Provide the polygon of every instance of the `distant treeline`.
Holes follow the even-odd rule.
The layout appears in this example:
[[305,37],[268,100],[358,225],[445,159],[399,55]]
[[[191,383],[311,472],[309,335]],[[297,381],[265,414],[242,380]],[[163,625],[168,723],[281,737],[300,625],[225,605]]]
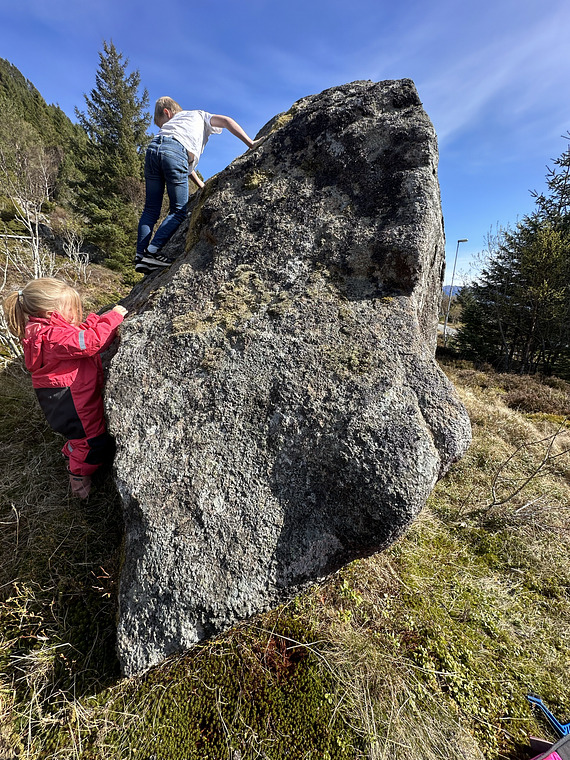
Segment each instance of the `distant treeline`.
[[57,105],[48,105],[33,84],[23,76],[17,68],[5,59],[0,58],[0,99],[3,116],[19,119],[33,128],[46,146],[69,147],[78,133],[78,128]]
[[9,61],[0,58],[0,106],[3,115],[0,127],[0,224],[4,232],[19,234],[18,209],[42,196],[42,209],[48,224],[52,215],[79,229],[82,236],[99,259],[114,269],[129,270],[132,262],[137,223],[144,195],[143,171],[144,151],[150,136],[147,132],[151,116],[145,111],[149,101],[145,90],[140,95],[140,78],[138,72],[127,73],[128,63],[112,44],[103,43],[98,69],[94,74],[95,86],[85,98],[85,112],[76,108],[77,123],[73,123],[57,105],[48,105],[34,85]]

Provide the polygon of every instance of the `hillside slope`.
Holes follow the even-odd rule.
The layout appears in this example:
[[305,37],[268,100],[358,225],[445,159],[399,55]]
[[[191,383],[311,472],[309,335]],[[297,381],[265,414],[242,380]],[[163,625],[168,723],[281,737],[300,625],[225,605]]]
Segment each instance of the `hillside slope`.
[[465,458],[437,485],[427,508],[402,540],[387,552],[355,563],[276,612],[261,616],[137,679],[120,680],[114,649],[116,581],[120,558],[121,524],[119,502],[110,480],[105,480],[85,507],[70,499],[59,454],[60,440],[48,429],[35,404],[29,381],[15,362],[0,374],[0,632],[0,758],[79,758],[155,757],[167,760],[198,758],[419,758],[525,758],[528,734],[548,735],[546,724],[534,718],[524,694],[536,690],[561,720],[569,719],[570,588],[569,547],[570,461],[566,450],[570,445],[568,384],[481,373],[467,367],[445,368],[467,406],[474,429],[474,443]]

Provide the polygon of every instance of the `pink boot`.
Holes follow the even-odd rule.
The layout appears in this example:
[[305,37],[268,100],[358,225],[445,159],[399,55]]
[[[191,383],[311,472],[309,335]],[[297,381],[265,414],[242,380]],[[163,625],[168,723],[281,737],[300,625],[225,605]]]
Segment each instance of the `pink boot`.
[[81,499],[87,499],[89,495],[92,481],[91,476],[85,475],[87,476],[75,475],[70,472],[69,475],[72,495]]

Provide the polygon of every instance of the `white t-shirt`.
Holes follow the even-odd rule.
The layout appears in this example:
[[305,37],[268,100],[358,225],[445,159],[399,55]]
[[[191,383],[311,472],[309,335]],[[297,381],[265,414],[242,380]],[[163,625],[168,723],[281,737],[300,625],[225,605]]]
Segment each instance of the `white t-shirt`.
[[212,114],[199,110],[178,112],[160,128],[158,135],[167,135],[173,137],[183,145],[189,153],[193,155],[193,159],[189,157],[189,172],[193,171],[198,163],[200,157],[211,134],[218,134],[222,133],[222,128],[212,126],[210,122]]

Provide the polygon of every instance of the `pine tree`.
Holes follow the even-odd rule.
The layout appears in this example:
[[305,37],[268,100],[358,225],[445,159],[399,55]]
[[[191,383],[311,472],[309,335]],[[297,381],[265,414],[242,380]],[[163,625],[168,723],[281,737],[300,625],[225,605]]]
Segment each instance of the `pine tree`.
[[486,265],[482,268],[479,278],[461,297],[463,302],[462,327],[456,340],[462,355],[481,361],[491,362],[500,371],[516,371],[522,373],[567,374],[570,363],[570,149],[555,161],[555,169],[549,171],[547,178],[548,193],[534,193],[537,209],[521,221],[514,230],[500,230],[489,247]]
[[[546,180],[549,193],[532,192],[537,208],[537,212],[541,218],[546,219],[557,229],[569,234],[570,230],[570,144],[560,157],[554,160],[554,168],[548,170]],[[565,138],[570,141],[570,131]]]
[[136,238],[136,228],[144,194],[143,175],[144,151],[148,142],[147,128],[150,122],[150,115],[143,110],[148,106],[148,95],[145,89],[139,97],[140,77],[138,71],[127,73],[128,62],[112,43],[104,42],[94,88],[85,96],[86,112],[76,111],[79,123],[87,136],[87,143],[78,147],[81,156],[80,163],[83,178],[78,187],[77,210],[89,220],[86,238],[104,251],[105,262],[112,268],[123,269],[132,261]]

